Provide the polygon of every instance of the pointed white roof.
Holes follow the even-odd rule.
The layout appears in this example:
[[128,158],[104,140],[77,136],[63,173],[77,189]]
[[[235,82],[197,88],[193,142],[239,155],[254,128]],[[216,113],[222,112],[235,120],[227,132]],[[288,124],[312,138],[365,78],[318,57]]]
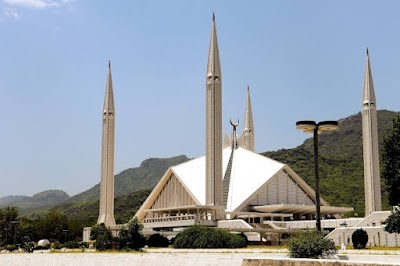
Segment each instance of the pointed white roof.
[[[171,167],[172,170],[179,180],[181,180],[184,184],[190,191],[197,201],[202,205],[206,205],[205,200],[205,175],[205,156],[202,156],[179,165]],[[229,160],[231,149],[230,147],[223,150],[223,175],[224,177]]]
[[252,195],[264,184],[282,169],[286,165],[264,156],[258,154],[243,148],[236,149],[234,154],[231,174],[230,187],[227,204],[227,211],[233,211]]
[[[233,211],[238,207],[255,192],[266,182],[286,166],[274,160],[250,151],[242,148],[237,148],[234,153],[232,166],[230,186],[228,198],[227,211]],[[183,183],[201,205],[205,205],[205,156],[204,156],[170,168]],[[225,175],[232,149],[230,147],[223,149],[223,177]]]

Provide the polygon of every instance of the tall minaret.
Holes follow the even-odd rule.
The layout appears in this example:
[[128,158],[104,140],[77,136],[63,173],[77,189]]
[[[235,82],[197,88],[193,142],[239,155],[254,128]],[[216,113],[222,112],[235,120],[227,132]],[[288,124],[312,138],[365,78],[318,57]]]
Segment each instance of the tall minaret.
[[371,69],[368,48],[366,51],[366,62],[364,83],[363,92],[362,122],[363,142],[364,173],[365,197],[365,216],[367,216],[373,212],[377,211],[381,211],[381,197],[380,176],[379,157],[378,134],[376,102]]
[[222,204],[222,88],[221,81],[222,77],[220,63],[216,30],[215,19],[215,15],[213,12],[211,36],[209,51],[206,78],[206,205],[221,206]]
[[249,87],[248,85],[247,92],[246,107],[245,111],[244,124],[244,128],[243,132],[244,136],[244,148],[254,152],[254,134],[255,136],[252,110]]
[[114,212],[114,140],[115,128],[114,124],[115,120],[115,112],[112,80],[110,61],[109,63],[108,75],[107,79],[105,97],[103,111],[102,118],[103,116],[102,126],[102,156],[101,171],[100,194],[100,202],[99,215],[97,223],[104,223],[107,227],[115,225]]

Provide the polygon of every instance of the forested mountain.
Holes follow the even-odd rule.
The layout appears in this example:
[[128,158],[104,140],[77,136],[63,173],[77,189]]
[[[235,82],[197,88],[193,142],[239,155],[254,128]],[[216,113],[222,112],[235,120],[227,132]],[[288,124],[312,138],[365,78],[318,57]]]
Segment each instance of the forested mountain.
[[[80,221],[81,224],[85,226],[91,226],[96,223],[98,217],[99,209],[99,201],[98,199],[94,201],[84,202],[66,202],[59,205],[51,209],[64,214],[70,219]],[[141,191],[132,192],[126,195],[121,196],[117,196],[114,201],[114,214],[116,222],[119,224],[128,222],[134,215],[150,193],[152,190],[139,190]]]
[[[332,205],[339,206],[350,206],[355,208],[355,212],[360,216],[364,216],[364,191],[363,168],[362,125],[362,117],[360,112],[358,114],[339,120],[339,129],[334,131],[323,133],[319,135],[319,162],[321,189],[321,196]],[[267,156],[287,164],[295,171],[312,187],[314,186],[313,142],[312,138],[308,138],[302,145],[292,149],[283,149],[276,151],[262,153]],[[392,127],[392,122],[393,118],[400,115],[400,113],[384,110],[378,111],[378,126],[379,144],[381,149],[383,137]],[[385,209],[389,209],[387,203],[383,179],[381,178],[382,187],[383,203]]]
[[11,203],[19,201],[30,197],[26,196],[20,195],[10,195],[8,196],[7,196],[0,198],[0,206],[5,206]]
[[17,207],[19,209],[19,213],[23,215],[29,213],[34,212],[38,210],[50,208],[62,202],[63,202],[69,198],[68,194],[61,190],[47,190],[36,194],[31,197],[23,196],[10,196],[2,198],[1,200],[0,208],[4,207],[9,206]]
[[[168,158],[152,158],[144,160],[139,167],[127,169],[116,175],[114,180],[115,180],[114,186],[115,192],[115,197],[125,195],[134,192],[144,190],[152,189],[157,183],[169,167],[182,163],[190,159],[184,155]],[[67,202],[77,202],[94,201],[99,199],[99,184],[96,185],[85,191],[70,198]]]

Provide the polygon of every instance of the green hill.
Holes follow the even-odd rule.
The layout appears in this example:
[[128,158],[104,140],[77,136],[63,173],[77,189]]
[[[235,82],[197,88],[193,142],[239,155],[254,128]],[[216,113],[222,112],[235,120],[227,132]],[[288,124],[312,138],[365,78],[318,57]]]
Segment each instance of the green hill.
[[25,199],[29,198],[28,196],[18,195],[10,195],[8,196],[7,196],[0,198],[0,206],[6,206],[11,203],[19,201]]
[[[152,189],[158,182],[169,167],[182,163],[190,159],[184,155],[168,158],[152,158],[144,160],[139,167],[127,169],[116,175],[114,187],[116,197],[129,194],[136,191]],[[77,202],[94,201],[99,199],[99,183],[93,187],[85,191],[70,198],[67,202]]]
[[[323,133],[319,135],[319,148],[321,191],[321,196],[332,205],[339,206],[350,206],[355,208],[355,212],[360,216],[364,216],[364,194],[362,132],[362,117],[360,112],[358,114],[339,120],[339,129],[335,131]],[[292,149],[285,149],[262,153],[266,156],[287,164],[295,171],[312,187],[314,186],[313,142],[312,138],[308,138],[302,145]],[[384,135],[392,126],[392,119],[400,114],[399,112],[394,112],[381,109],[378,113],[378,131],[380,146]],[[389,209],[386,198],[384,183],[382,179],[383,203],[385,209]]]
[[[67,202],[57,206],[52,209],[57,210],[64,214],[70,219],[74,219],[78,221],[85,226],[91,226],[96,223],[98,217],[99,205],[99,199],[94,201],[86,202]],[[126,195],[121,196],[117,196],[114,201],[114,208],[115,218],[117,223],[125,223],[131,219],[152,190],[139,190],[141,191],[132,192]]]
[[68,194],[61,190],[47,190],[36,194],[31,197],[23,196],[9,196],[4,198],[7,200],[3,200],[2,204],[0,204],[0,208],[4,207],[9,206],[17,207],[19,210],[19,214],[23,215],[34,212],[39,210],[51,208],[52,207],[63,202],[69,198]]

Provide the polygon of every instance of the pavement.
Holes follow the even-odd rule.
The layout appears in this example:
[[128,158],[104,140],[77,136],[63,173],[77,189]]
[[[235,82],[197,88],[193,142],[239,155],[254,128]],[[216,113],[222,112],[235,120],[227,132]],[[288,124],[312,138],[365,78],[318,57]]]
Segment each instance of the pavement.
[[[12,253],[0,254],[0,266],[7,265],[7,266],[20,265],[30,265],[34,266],[59,265],[63,266],[72,265],[98,266],[107,265],[136,265],[140,266],[155,265],[193,265],[204,266],[202,265],[238,266],[242,264],[243,259],[288,259],[287,250],[285,249],[256,248],[238,249],[179,249],[161,248],[159,249],[147,249],[143,252],[139,253],[131,252],[64,252],[60,253],[56,252],[50,253]],[[400,265],[400,251],[384,250],[348,250],[338,252],[338,256],[333,259],[338,260],[345,260],[351,262],[364,262],[369,263],[373,262],[377,265]]]

